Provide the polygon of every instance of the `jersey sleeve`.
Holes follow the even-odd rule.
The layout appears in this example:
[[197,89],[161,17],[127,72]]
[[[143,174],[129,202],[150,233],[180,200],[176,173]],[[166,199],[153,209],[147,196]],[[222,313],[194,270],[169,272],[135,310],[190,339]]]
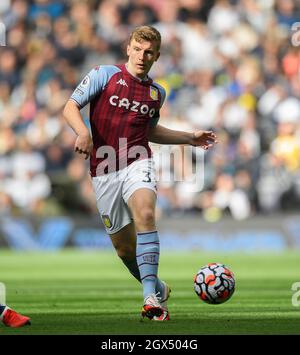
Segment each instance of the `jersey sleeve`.
[[[159,89],[160,95],[160,108],[161,108],[164,102],[166,97],[166,93],[165,89],[161,86],[159,84],[155,83],[155,86]],[[150,122],[150,127],[152,127],[152,128],[156,126],[159,120],[160,116],[160,112],[158,111],[153,117]]]
[[106,65],[100,66],[94,68],[87,74],[76,88],[72,94],[70,99],[74,101],[78,104],[80,108],[82,108],[94,99],[95,96],[101,94],[101,93],[110,79],[115,73],[120,71],[119,67],[113,66]]

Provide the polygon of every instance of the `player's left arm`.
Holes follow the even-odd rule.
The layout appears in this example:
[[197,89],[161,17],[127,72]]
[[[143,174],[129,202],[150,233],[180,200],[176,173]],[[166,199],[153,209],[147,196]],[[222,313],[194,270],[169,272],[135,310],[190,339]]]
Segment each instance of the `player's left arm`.
[[216,134],[212,131],[207,131],[199,130],[195,132],[191,133],[183,131],[172,130],[158,124],[155,126],[150,128],[149,135],[148,137],[150,142],[161,144],[175,144],[186,145],[199,146],[206,150],[212,147],[216,143],[218,143]]
[[[159,110],[157,114],[151,121],[148,138],[150,142],[161,144],[171,144],[199,146],[206,150],[212,147],[217,142],[217,138],[216,134],[212,131],[205,131],[201,130],[191,133],[189,132],[172,130],[158,124],[157,125],[160,115]],[[166,93],[164,88],[156,83],[156,87],[159,89],[160,95],[160,107],[162,107],[166,97]]]

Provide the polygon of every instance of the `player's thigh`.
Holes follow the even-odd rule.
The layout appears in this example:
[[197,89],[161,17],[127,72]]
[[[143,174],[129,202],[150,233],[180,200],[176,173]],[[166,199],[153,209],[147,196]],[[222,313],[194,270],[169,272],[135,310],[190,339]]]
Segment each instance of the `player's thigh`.
[[137,216],[142,213],[153,213],[154,215],[156,200],[156,194],[153,190],[146,188],[138,188],[138,189],[134,191],[130,197],[127,202],[133,216],[133,217]]
[[116,250],[118,254],[121,258],[131,259],[135,258],[136,254],[136,232],[135,227],[133,222],[131,222],[131,223],[122,228],[121,230],[116,233],[111,234],[109,235],[113,245]]
[[134,162],[128,169],[126,179],[123,186],[123,196],[124,200],[129,207],[132,213],[151,209],[153,212],[155,208],[156,198],[156,180],[154,164],[152,159],[146,159]]

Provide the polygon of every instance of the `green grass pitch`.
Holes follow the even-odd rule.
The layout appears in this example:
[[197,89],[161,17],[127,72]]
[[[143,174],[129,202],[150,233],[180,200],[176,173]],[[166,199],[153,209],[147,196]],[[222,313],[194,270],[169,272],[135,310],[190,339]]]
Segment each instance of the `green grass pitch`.
[[[300,281],[300,252],[293,251],[280,254],[204,254],[196,251],[189,253],[169,253],[162,252],[160,266],[160,277],[167,281],[172,289],[169,305],[172,320],[168,322],[155,322],[148,320],[140,321],[140,311],[142,303],[141,286],[127,271],[113,251],[83,251],[68,249],[59,252],[35,253],[14,252],[7,250],[0,250],[0,281],[6,285],[7,304],[32,318],[32,326],[16,329],[7,328],[0,324],[0,334],[174,334],[300,334],[300,307],[292,306],[292,284]],[[193,290],[193,277],[200,267],[209,262],[221,262],[227,264],[236,275],[236,290],[231,300],[221,305],[208,305],[199,300]]]

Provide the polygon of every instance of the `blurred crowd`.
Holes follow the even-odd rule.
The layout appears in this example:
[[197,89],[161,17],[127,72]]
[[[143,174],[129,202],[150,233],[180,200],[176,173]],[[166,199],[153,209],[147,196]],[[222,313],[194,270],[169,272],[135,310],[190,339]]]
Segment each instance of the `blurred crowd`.
[[[0,215],[15,215],[32,214],[42,216],[65,214],[97,214],[87,161],[73,153],[75,135],[63,120],[62,109],[76,86],[90,69],[95,65],[120,63],[126,60],[124,49],[131,29],[140,25],[151,24],[162,33],[161,57],[150,72],[151,76],[167,90],[167,98],[162,110],[160,124],[175,129],[193,131],[199,129],[212,129],[218,134],[218,146],[203,154],[197,148],[189,157],[186,149],[180,149],[181,159],[173,159],[171,173],[175,176],[178,169],[183,171],[184,179],[158,180],[157,217],[193,213],[213,223],[228,214],[239,221],[257,214],[299,209],[300,203],[300,36],[292,25],[300,20],[300,2],[295,0],[66,0],[0,0],[0,20],[6,27],[6,46],[0,47]],[[199,189],[191,189],[193,170],[199,159],[204,159],[204,174]],[[158,146],[152,145],[159,175],[167,167],[157,158]],[[88,107],[81,112],[88,122]]]

